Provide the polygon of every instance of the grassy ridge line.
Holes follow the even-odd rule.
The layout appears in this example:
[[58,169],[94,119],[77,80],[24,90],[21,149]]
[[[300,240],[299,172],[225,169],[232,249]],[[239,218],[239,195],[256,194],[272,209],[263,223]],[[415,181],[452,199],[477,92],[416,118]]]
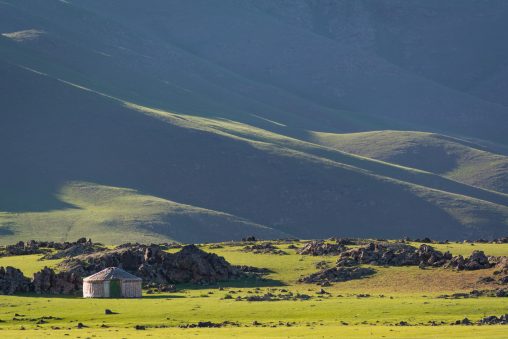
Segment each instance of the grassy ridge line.
[[298,154],[312,158],[332,162],[340,166],[355,170],[364,170],[365,172],[434,189],[445,192],[454,193],[461,196],[467,196],[508,207],[508,194],[469,186],[440,176],[424,170],[374,159],[364,156],[345,152],[292,137],[278,134],[234,121],[218,119],[203,118],[169,112],[163,110],[145,107],[130,103],[125,103],[126,106],[181,126],[217,133],[225,136],[252,143],[257,143],[265,148],[273,146],[294,151]]
[[459,139],[437,134],[412,131],[375,131],[346,134],[340,134],[313,132],[310,138],[314,142],[347,152],[423,170],[437,174],[468,184],[504,193],[508,193],[508,157],[491,152],[483,146]]
[[156,243],[168,241],[191,242],[214,241],[229,239],[234,240],[253,234],[260,238],[286,238],[288,234],[263,226],[229,214],[196,207],[142,194],[134,190],[80,182],[71,182],[63,185],[58,199],[74,207],[61,210],[42,212],[16,213],[0,213],[0,225],[7,226],[12,233],[0,237],[0,244],[8,244],[20,240],[30,240],[37,234],[45,234],[45,239],[56,241],[72,241],[84,235],[95,240],[112,244],[118,244],[128,242]]

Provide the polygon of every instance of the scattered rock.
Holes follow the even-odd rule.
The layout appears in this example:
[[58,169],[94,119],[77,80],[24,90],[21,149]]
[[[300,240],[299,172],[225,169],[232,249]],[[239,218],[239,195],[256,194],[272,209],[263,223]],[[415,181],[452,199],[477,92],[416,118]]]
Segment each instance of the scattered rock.
[[324,241],[313,241],[306,244],[300,249],[296,252],[299,254],[317,256],[334,255],[338,255],[343,252],[347,249],[344,245],[338,244],[325,243]]
[[165,292],[172,293],[177,292],[177,290],[176,285],[172,284],[162,283],[158,283],[150,282],[144,284],[144,288],[148,288],[147,293],[148,293],[152,294],[156,292],[160,293]]
[[482,277],[478,279],[478,283],[486,284],[491,283],[496,281],[493,277],[489,276],[485,277]]
[[263,302],[261,301],[286,301],[291,300],[295,301],[300,300],[308,300],[312,298],[312,297],[306,294],[296,293],[291,292],[287,291],[289,292],[281,293],[277,294],[269,292],[262,295],[252,295],[244,297],[236,297],[236,301]]
[[479,325],[507,325],[508,323],[508,314],[504,314],[499,317],[495,316],[488,316],[481,319],[476,323]]
[[370,268],[352,267],[335,267],[327,269],[321,271],[299,279],[299,282],[308,283],[314,283],[320,285],[329,284],[333,282],[340,282],[357,279],[363,278],[374,274],[376,271]]
[[272,271],[266,268],[260,268],[252,266],[244,265],[237,265],[239,266],[235,266],[238,270],[246,274],[254,276],[262,276],[267,274],[272,273]]
[[465,319],[455,321],[454,325],[472,325],[472,322],[467,318],[463,318]]
[[10,256],[17,255],[24,255],[35,254],[48,253],[52,249],[59,251],[63,251],[75,246],[82,247],[91,248],[93,247],[97,249],[104,246],[97,244],[92,244],[92,240],[84,238],[80,238],[75,242],[63,242],[43,241],[39,241],[31,240],[27,242],[21,241],[15,244],[5,246],[4,250],[0,253],[2,255]]
[[178,326],[181,328],[219,328],[227,326],[234,326],[238,327],[241,326],[238,322],[226,321],[225,321],[221,323],[216,323],[209,321],[203,321],[193,324],[183,324]]
[[266,242],[266,243],[257,244],[245,246],[242,250],[242,251],[247,252],[251,252],[255,254],[272,254],[283,255],[287,255],[288,253],[284,251],[279,249],[271,243],[270,242]]
[[320,261],[316,263],[315,266],[318,269],[324,269],[329,268],[330,265],[329,264],[327,261]]

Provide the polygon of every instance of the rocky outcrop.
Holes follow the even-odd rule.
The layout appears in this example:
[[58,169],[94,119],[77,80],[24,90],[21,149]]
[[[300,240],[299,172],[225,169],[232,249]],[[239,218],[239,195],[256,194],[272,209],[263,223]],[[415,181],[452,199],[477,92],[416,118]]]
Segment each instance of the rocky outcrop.
[[340,282],[363,278],[374,274],[376,271],[370,268],[352,267],[332,267],[334,268],[325,269],[307,276],[299,279],[299,282],[308,283],[314,283],[319,285],[326,286],[334,282]]
[[70,258],[85,254],[89,254],[105,250],[107,248],[99,244],[93,244],[90,240],[85,242],[79,242],[71,245],[71,246],[53,253],[49,253],[44,256],[43,259],[53,260],[54,259]]
[[72,273],[82,277],[95,273],[107,267],[119,267],[143,279],[144,283],[168,284],[177,283],[193,283],[206,284],[239,278],[243,276],[241,271],[227,262],[224,258],[214,254],[205,252],[193,245],[184,246],[179,252],[173,254],[163,251],[159,245],[132,245],[130,246],[122,246],[112,250],[108,250],[88,255],[83,255],[63,261],[59,266],[62,271]]
[[[86,253],[90,253],[105,248],[101,245],[92,243],[91,239],[81,238],[74,242],[66,242],[38,241],[32,240],[25,242],[21,241],[15,244],[5,246],[2,252],[0,249],[0,255],[9,256],[37,254],[46,253],[45,259],[57,259],[69,256],[76,255],[80,252]],[[51,253],[51,250],[56,250],[56,253]]]
[[5,295],[11,295],[16,293],[27,292],[30,290],[30,280],[24,276],[20,270],[10,266],[6,267],[0,267],[0,294]]
[[482,251],[474,251],[470,257],[465,258],[462,256],[453,256],[448,252],[443,253],[434,249],[431,245],[423,244],[418,248],[402,243],[371,243],[367,245],[342,252],[337,262],[338,266],[352,266],[362,264],[366,264],[384,266],[408,266],[433,267],[448,267],[460,270],[473,270],[490,268],[494,265]]
[[10,245],[5,246],[5,248],[3,252],[4,255],[8,256],[23,255],[36,254],[43,253],[43,251],[41,250],[38,242],[32,240],[27,242],[20,241],[16,244]]
[[334,255],[338,255],[348,249],[344,245],[338,244],[327,243],[323,241],[313,241],[306,244],[296,252],[299,254],[306,255],[319,256]]
[[33,291],[39,294],[76,294],[82,291],[82,278],[74,273],[62,272],[57,273],[52,269],[45,267],[44,269],[34,274],[31,284]]
[[[368,245],[346,251],[341,254],[338,260],[338,266],[349,266],[363,264],[386,266],[398,266],[419,265],[420,261],[419,256],[415,247],[401,243],[369,243]],[[424,249],[423,252],[428,252],[430,249]]]
[[499,317],[495,316],[488,316],[481,319],[476,323],[479,325],[507,325],[508,323],[508,314],[504,314]]
[[251,252],[255,254],[272,254],[283,255],[287,255],[288,253],[284,251],[279,249],[271,243],[267,242],[268,243],[255,244],[247,246],[245,246],[242,250],[242,251],[247,252]]
[[483,251],[477,251],[475,250],[470,257],[465,258],[461,255],[453,257],[448,263],[446,263],[445,267],[450,267],[459,270],[474,270],[485,269],[490,268],[494,266],[494,264],[490,262],[488,258]]

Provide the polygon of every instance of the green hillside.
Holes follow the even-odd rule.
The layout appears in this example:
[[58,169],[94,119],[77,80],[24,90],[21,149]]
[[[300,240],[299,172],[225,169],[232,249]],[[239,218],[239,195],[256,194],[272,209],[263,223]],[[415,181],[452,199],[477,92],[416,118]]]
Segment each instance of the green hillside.
[[[438,176],[430,177],[425,173],[353,156],[237,123],[214,119],[194,117],[128,104],[19,67],[3,65],[4,79],[17,79],[2,82],[2,101],[11,108],[1,118],[1,133],[12,143],[1,145],[5,163],[2,179],[3,232],[6,239],[28,238],[40,232],[54,239],[71,239],[80,234],[90,234],[110,240],[120,231],[124,239],[152,240],[156,237],[193,242],[205,239],[237,239],[252,234],[262,237],[289,235],[299,237],[350,235],[424,236],[428,234],[442,238],[457,238],[503,234],[508,216],[506,196],[464,185],[455,186]],[[98,189],[73,189],[66,186],[69,181],[87,181]],[[454,194],[435,189],[433,185],[447,185]],[[24,88],[23,94],[8,88]],[[158,203],[145,205],[144,198]],[[40,106],[48,113],[40,115]],[[110,192],[122,192],[119,198]],[[104,185],[117,188],[101,189]]]
[[320,144],[335,148],[343,151],[438,174],[467,184],[505,193],[508,193],[508,157],[490,152],[483,147],[466,141],[437,134],[418,132],[390,131],[375,131],[371,132],[345,134],[313,133],[312,140]]
[[[470,136],[508,144],[507,138],[501,122],[507,123],[508,109],[469,94],[456,87],[442,85],[397,62],[388,62],[384,50],[397,50],[382,33],[394,31],[384,25],[391,19],[381,14],[394,12],[375,4],[359,4],[358,13],[350,15],[352,22],[342,39],[317,34],[313,25],[301,27],[276,14],[282,11],[293,18],[306,18],[320,12],[327,12],[327,4],[317,4],[315,9],[310,2],[288,8],[284,1],[274,1],[269,12],[255,1],[156,1],[150,6],[134,0],[124,1],[122,7],[113,1],[51,1],[43,3],[36,0],[19,1],[10,0],[1,2],[0,31],[5,34],[0,41],[1,58],[140,104],[190,114],[225,117],[285,134],[301,134],[301,129],[334,132],[349,132],[386,129],[424,130]],[[8,36],[26,30],[45,32],[36,38],[17,41]],[[411,4],[424,13],[438,8],[444,15],[449,9],[445,4]],[[450,24],[446,15],[437,17],[435,26],[445,28]],[[464,33],[473,10],[462,12]],[[497,28],[484,23],[483,35],[490,36]],[[431,33],[417,30],[428,26],[421,23],[414,29],[425,38]],[[340,21],[341,10],[329,14]],[[507,10],[506,6],[499,6],[498,11]],[[413,48],[404,53],[417,53]],[[398,6],[387,1],[386,6]],[[362,35],[370,31],[370,38]],[[399,4],[404,14],[408,11]]]
[[[503,48],[494,54],[495,44],[486,41],[483,61],[465,43],[436,40],[422,18],[431,15],[434,27],[451,28],[456,34],[473,22],[482,27],[479,36],[495,36],[505,21],[474,18],[476,12],[491,15],[493,9],[470,2],[458,13],[464,20],[448,22],[449,6],[436,2],[359,2],[355,5],[301,1],[296,5],[282,1],[168,1],[156,0],[150,6],[138,1],[75,0],[71,1],[2,0],[0,10],[0,242],[42,237],[67,241],[81,235],[107,242],[171,240],[189,242],[229,240],[252,235],[262,238],[351,236],[395,238],[405,236],[455,239],[504,236],[508,228],[507,140],[508,109],[497,99],[478,94],[473,87],[490,81],[494,69],[475,67],[485,61],[503,70]],[[449,65],[457,50],[464,54],[461,65],[475,70],[465,75]],[[425,54],[413,38],[429,48],[443,48],[443,57]],[[421,58],[434,60],[435,69],[420,69]],[[494,9],[503,13],[508,7],[499,3]],[[396,15],[414,17],[409,23]],[[409,130],[419,133],[374,131]],[[413,62],[407,56],[423,53]]]
[[214,241],[212,239],[240,239],[248,234],[254,234],[261,238],[271,239],[289,237],[285,233],[255,224],[227,214],[186,205],[142,194],[132,190],[75,182],[64,185],[57,196],[61,201],[73,206],[65,209],[40,212],[10,213],[0,213],[0,222],[3,232],[0,243],[12,243],[18,239],[31,239],[36,235],[55,241],[65,241],[79,238],[85,235],[93,239],[99,239],[104,242],[114,244],[129,242],[140,242],[145,243],[177,240],[184,242]]

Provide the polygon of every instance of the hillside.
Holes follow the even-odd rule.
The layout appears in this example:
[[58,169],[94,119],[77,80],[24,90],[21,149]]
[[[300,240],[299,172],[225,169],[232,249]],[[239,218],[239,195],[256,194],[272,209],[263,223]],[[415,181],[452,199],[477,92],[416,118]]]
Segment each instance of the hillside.
[[[86,192],[75,190],[70,199],[58,194],[68,181],[82,181],[121,188],[129,188],[151,196],[215,212],[222,230],[210,238],[236,239],[250,234],[265,237],[281,232],[298,237],[345,235],[364,235],[423,236],[429,234],[444,238],[502,235],[508,210],[505,196],[474,189],[449,185],[450,190],[471,190],[470,194],[479,198],[448,193],[407,181],[419,180],[432,185],[434,181],[411,171],[307,144],[244,125],[218,120],[198,118],[145,108],[125,103],[19,67],[3,65],[2,72],[8,75],[0,80],[2,100],[9,113],[1,116],[1,134],[8,142],[2,143],[2,153],[7,166],[3,168],[2,185],[3,229],[14,237],[28,238],[36,229],[47,230],[48,237],[61,239],[63,233],[71,237],[94,228],[100,239],[107,236],[99,231],[105,227],[134,233],[125,237],[135,238],[142,228],[147,229],[147,236],[161,236],[171,239],[197,241],[204,238],[189,221],[181,221],[180,231],[167,226],[151,227],[174,212],[170,205],[157,209],[140,205],[136,191],[123,191],[131,203],[137,199],[139,211],[127,204],[129,217],[120,209],[109,215],[98,216],[96,210],[110,210],[117,200],[106,189],[90,198]],[[227,225],[239,225],[239,219],[248,220],[241,232],[231,233]],[[408,177],[405,181],[375,174],[372,170],[398,177]],[[269,234],[260,225],[274,229]],[[190,214],[200,214],[204,211],[189,210]],[[80,103],[71,110],[67,107],[75,102]],[[9,90],[23,87],[23,93]],[[93,209],[89,209],[90,200],[95,201]],[[45,114],[40,114],[39,107],[44,107]]]
[[[422,60],[404,57],[422,51],[417,43],[398,45],[399,37],[422,39],[431,50],[446,44],[432,40],[422,18],[430,14],[436,27],[450,27],[445,15],[451,8],[436,2],[359,2],[351,8],[341,0],[328,6],[325,2],[298,1],[293,4],[282,1],[153,1],[149,6],[139,1],[23,1],[5,0],[0,2],[0,203],[0,243],[46,235],[47,239],[70,240],[81,235],[108,242],[171,240],[189,242],[232,240],[255,234],[258,238],[351,236],[396,238],[406,236],[456,239],[505,236],[508,226],[508,198],[506,157],[508,109],[496,100],[457,85],[475,77],[471,74],[461,78],[460,69],[451,69],[445,80],[439,78],[455,55],[452,47],[447,57],[432,56],[437,69],[414,69]],[[478,33],[484,37],[504,26],[502,21],[474,19],[476,11],[491,16],[492,10],[472,2],[459,14],[464,20],[452,21],[456,32],[473,21],[485,28]],[[463,68],[481,62],[465,44],[454,46],[465,55]],[[412,22],[391,20],[395,14],[408,18],[412,8],[419,19]],[[492,70],[475,69],[483,81],[487,84]],[[502,13],[508,6],[499,3],[495,8]],[[496,59],[495,67],[503,68],[502,61]],[[373,132],[410,130],[419,132]],[[391,49],[401,54],[385,54]]]
[[195,207],[141,194],[132,190],[75,182],[63,184],[58,196],[61,202],[70,206],[61,210],[18,213],[14,214],[8,213],[0,214],[0,225],[8,226],[0,229],[3,243],[13,242],[17,239],[30,239],[37,234],[44,234],[44,238],[59,241],[66,241],[79,238],[85,235],[92,239],[99,239],[104,242],[114,244],[125,242],[135,242],[150,243],[176,240],[184,242],[214,241],[212,239],[240,239],[247,234],[254,234],[261,238],[270,239],[288,237],[285,233],[255,224],[227,214]]
[[462,140],[433,133],[396,131],[375,131],[369,132],[348,134],[314,133],[311,139],[315,142],[350,153],[359,155],[422,170],[438,174],[467,184],[505,193],[508,193],[508,157],[487,151],[481,146]]
[[[382,25],[391,18],[381,14],[396,12],[389,8],[384,10],[375,4],[363,3],[357,11],[349,10],[351,23],[343,34],[350,38],[331,38],[315,32],[313,26],[296,25],[273,13],[283,11],[296,18],[304,18],[314,13],[327,12],[338,21],[343,9],[328,9],[325,4],[300,1],[289,10],[283,1],[273,1],[275,9],[268,13],[255,1],[155,1],[149,6],[137,1],[125,1],[121,7],[114,1],[52,1],[43,3],[35,0],[2,2],[0,32],[6,34],[0,41],[2,58],[133,102],[188,114],[222,116],[286,134],[298,134],[307,129],[331,132],[351,132],[378,129],[413,129],[469,136],[507,144],[506,134],[500,126],[508,122],[508,108],[481,99],[454,87],[427,80],[427,76],[389,61],[381,51],[371,48],[371,44],[384,42],[382,32],[392,32],[393,28]],[[412,10],[448,12],[448,5],[423,4],[410,4]],[[36,39],[14,40],[8,36],[26,30],[45,32]],[[436,18],[436,27],[448,25],[447,15]],[[460,14],[465,18],[459,27],[467,27],[472,10]],[[481,34],[488,36],[497,28],[486,25]],[[365,32],[375,40],[369,45],[363,44]],[[497,10],[506,10],[506,4],[499,4]],[[408,14],[401,4],[401,17]],[[411,49],[406,54],[419,52]]]

